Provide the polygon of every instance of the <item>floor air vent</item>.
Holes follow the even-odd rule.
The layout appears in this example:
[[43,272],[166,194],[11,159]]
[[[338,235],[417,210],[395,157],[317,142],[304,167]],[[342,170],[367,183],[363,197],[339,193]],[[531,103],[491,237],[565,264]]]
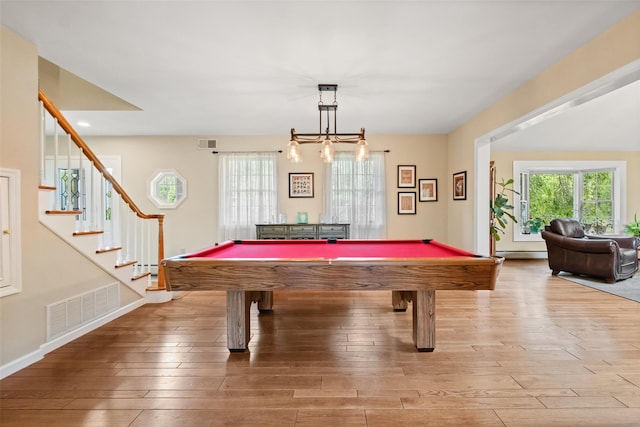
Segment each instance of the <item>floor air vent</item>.
[[46,306],[47,318],[47,341],[51,340],[74,330],[91,321],[99,318],[118,309],[120,297],[119,292],[120,288],[118,283],[114,283],[52,304]]

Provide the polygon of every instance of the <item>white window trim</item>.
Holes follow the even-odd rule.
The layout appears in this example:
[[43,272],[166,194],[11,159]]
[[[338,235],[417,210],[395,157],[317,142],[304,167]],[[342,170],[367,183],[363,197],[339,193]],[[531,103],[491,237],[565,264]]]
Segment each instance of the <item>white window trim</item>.
[[[9,265],[10,271],[7,276],[9,279],[9,284],[0,288],[0,297],[4,297],[10,295],[22,292],[22,280],[21,271],[22,267],[21,254],[21,208],[20,204],[21,198],[20,190],[21,186],[20,171],[14,169],[0,168],[0,176],[8,178],[8,193],[7,195],[9,216],[8,221],[10,228],[6,231],[11,233],[10,247],[9,250],[10,261]],[[6,230],[0,230],[4,234]]]
[[[604,168],[613,169],[614,195],[613,218],[613,224],[614,234],[620,233],[626,221],[626,180],[627,173],[626,170],[626,161],[561,161],[513,161],[514,189],[519,193],[521,192],[520,183],[520,175],[522,171],[551,172],[574,171],[580,169],[591,169]],[[519,224],[513,227],[513,241],[544,241],[539,233],[526,235],[521,233]],[[514,195],[515,214],[519,214],[519,208],[521,199],[519,194]]]

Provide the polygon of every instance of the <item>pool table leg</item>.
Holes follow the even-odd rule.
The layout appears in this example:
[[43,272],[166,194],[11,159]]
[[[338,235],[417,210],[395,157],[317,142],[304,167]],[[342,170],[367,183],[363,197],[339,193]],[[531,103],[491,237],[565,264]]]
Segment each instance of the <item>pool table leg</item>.
[[413,337],[417,350],[421,352],[432,352],[435,347],[435,290],[425,290],[421,291],[413,291]]
[[227,318],[227,345],[230,352],[241,352],[247,349],[250,336],[250,311],[251,297],[250,292],[242,290],[229,290],[226,292]]
[[258,308],[260,312],[272,311],[273,301],[273,291],[258,291],[259,297],[257,302]]
[[403,312],[407,310],[408,304],[411,300],[412,296],[410,291],[392,291],[392,305],[395,312]]

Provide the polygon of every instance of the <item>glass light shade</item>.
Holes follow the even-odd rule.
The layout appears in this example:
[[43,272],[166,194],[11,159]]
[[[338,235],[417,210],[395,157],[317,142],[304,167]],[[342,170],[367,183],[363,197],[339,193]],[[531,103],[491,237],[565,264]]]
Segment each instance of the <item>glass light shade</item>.
[[329,163],[333,161],[334,155],[334,149],[332,141],[327,137],[322,144],[321,153],[321,158],[325,163]]
[[302,161],[302,157],[299,145],[299,143],[293,140],[291,140],[287,146],[287,159],[295,163],[299,163]]
[[362,139],[358,141],[356,151],[356,161],[364,161],[369,155],[369,150],[368,145],[365,139]]

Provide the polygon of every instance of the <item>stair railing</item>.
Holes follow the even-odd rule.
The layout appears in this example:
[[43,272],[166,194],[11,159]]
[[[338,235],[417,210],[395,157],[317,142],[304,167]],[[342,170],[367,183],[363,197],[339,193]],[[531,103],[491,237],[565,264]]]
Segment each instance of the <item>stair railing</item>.
[[[163,214],[146,214],[142,212],[110,172],[42,91],[38,95],[41,107],[40,146],[41,155],[40,170],[40,188],[51,189],[53,194],[50,199],[51,213],[69,214],[76,215],[76,228],[75,235],[88,234],[100,234],[99,252],[117,250],[119,255],[116,268],[130,265],[134,266],[132,281],[146,276],[151,289],[165,289],[164,273],[160,262],[164,257]],[[150,225],[157,220],[157,259],[153,259],[152,230]],[[154,262],[157,267],[157,284],[151,288],[151,269]]]

